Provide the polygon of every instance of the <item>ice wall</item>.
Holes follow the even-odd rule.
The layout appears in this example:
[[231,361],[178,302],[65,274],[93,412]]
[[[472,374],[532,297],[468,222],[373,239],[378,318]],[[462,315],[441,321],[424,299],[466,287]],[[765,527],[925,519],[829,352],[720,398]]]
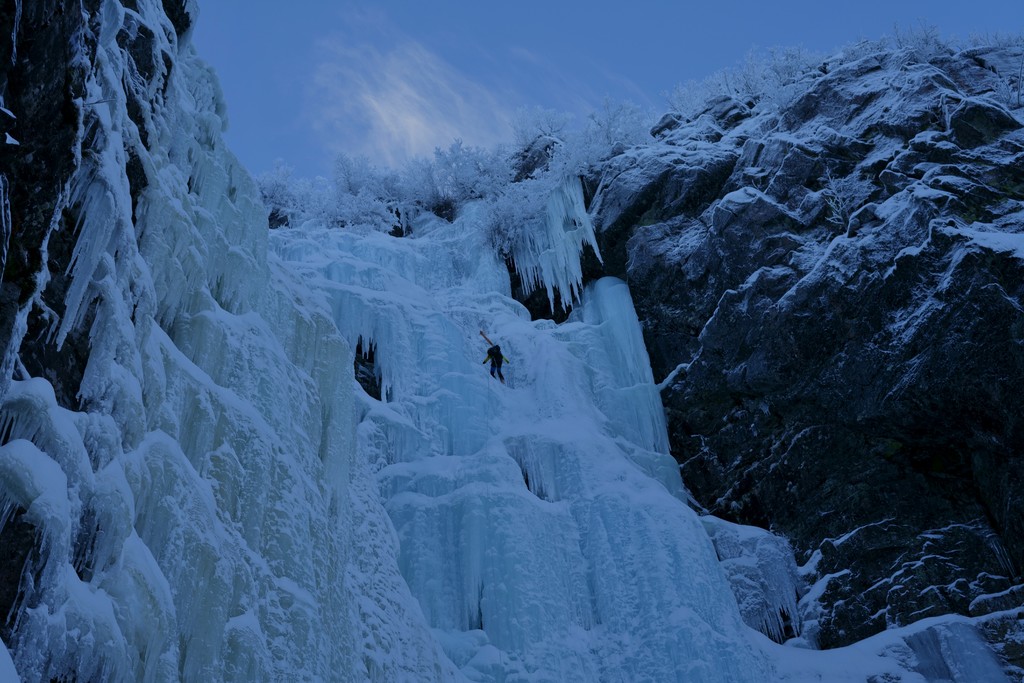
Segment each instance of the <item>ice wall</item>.
[[701,517],[736,596],[744,622],[780,643],[803,635],[802,618],[798,605],[799,598],[806,590],[801,580],[792,549],[784,539],[760,528],[734,524],[709,516]]
[[[406,239],[307,226],[271,235],[271,248],[327,303],[344,338],[375,348],[374,364],[384,386],[380,402],[360,391],[357,469],[374,477],[380,490],[364,493],[377,542],[359,554],[360,561],[386,557],[400,568],[401,580],[376,581],[359,569],[359,585],[379,597],[383,588],[415,599],[422,617],[454,668],[446,675],[476,681],[800,681],[927,680],[922,673],[968,658],[980,641],[937,625],[943,656],[939,661],[907,632],[831,653],[804,649],[797,597],[802,588],[788,545],[767,532],[699,517],[688,508],[675,461],[669,456],[663,413],[627,285],[609,277],[583,288],[579,303],[565,324],[533,320],[510,296],[506,271],[487,241],[482,216],[471,206],[452,224],[427,216]],[[508,359],[505,386],[487,374],[481,330],[500,345]],[[363,617],[375,625],[387,602],[377,597]],[[785,648],[753,631],[753,627],[790,642]],[[386,648],[372,671],[389,671]],[[378,516],[375,500],[383,502],[388,518]],[[988,660],[977,671],[993,671]]]
[[[59,406],[49,382],[19,370],[0,399],[0,531],[9,549],[18,538],[28,544],[12,623],[0,655],[0,679],[9,680],[12,667],[24,681],[366,680],[390,666],[380,680],[445,678],[451,668],[419,618],[416,604],[398,591],[377,598],[388,607],[378,609],[355,577],[352,551],[385,513],[365,500],[353,462],[356,440],[351,346],[338,333],[329,306],[267,251],[267,222],[256,187],[221,142],[224,107],[216,80],[165,15],[161,0],[102,1],[74,49],[87,62],[86,42],[95,41],[77,141],[78,167],[57,214],[77,217],[64,313],[53,318],[51,343],[59,350],[73,331],[86,329],[90,347],[76,406]],[[380,582],[400,583],[396,564],[384,554],[360,564]],[[363,632],[367,611],[379,611],[377,632]],[[386,639],[397,643],[384,658]]]
[[[359,431],[359,456],[377,473],[381,495],[397,535],[397,560],[403,578],[450,660],[471,680],[617,680],[764,681],[770,677],[766,657],[749,641],[727,581],[697,516],[686,506],[676,464],[668,454],[664,417],[627,287],[620,280],[604,279],[581,291],[582,303],[567,323],[531,322],[524,308],[509,297],[505,267],[489,249],[482,223],[472,208],[453,224],[422,222],[408,239],[312,228],[273,234],[271,247],[328,300],[344,337],[375,344],[375,363],[384,383],[382,403],[365,396]],[[509,361],[504,386],[487,375],[481,329],[501,345]]]

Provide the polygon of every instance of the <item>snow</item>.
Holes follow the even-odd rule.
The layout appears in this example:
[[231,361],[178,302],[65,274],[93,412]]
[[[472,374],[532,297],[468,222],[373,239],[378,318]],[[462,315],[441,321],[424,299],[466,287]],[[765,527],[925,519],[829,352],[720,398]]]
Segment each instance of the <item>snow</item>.
[[1008,252],[1020,259],[1024,259],[1024,234],[988,231],[976,229],[961,229],[954,232],[968,237],[971,243],[993,251]]
[[3,481],[3,496],[0,500],[6,518],[14,505],[26,510],[29,521],[50,531],[52,538],[44,538],[44,545],[62,546],[68,532],[67,521],[71,518],[68,499],[62,494],[66,488],[66,479],[60,466],[28,440],[14,439],[3,446],[0,452],[0,475]]
[[691,364],[683,362],[677,365],[657,386],[659,391],[663,391],[668,387],[672,386],[677,376],[681,373],[686,373],[689,369]]
[[890,517],[855,528],[836,538],[830,538],[824,539],[823,543],[829,543],[833,546],[837,547],[847,542],[863,530],[876,526],[884,526],[896,520]]
[[832,683],[853,683],[868,680],[889,680],[907,683],[993,683],[1010,682],[990,648],[986,645],[970,620],[963,617],[940,617],[922,620],[907,627],[889,630],[850,646],[827,651],[817,651],[798,648],[786,648],[778,659],[777,680],[781,683],[826,680]]

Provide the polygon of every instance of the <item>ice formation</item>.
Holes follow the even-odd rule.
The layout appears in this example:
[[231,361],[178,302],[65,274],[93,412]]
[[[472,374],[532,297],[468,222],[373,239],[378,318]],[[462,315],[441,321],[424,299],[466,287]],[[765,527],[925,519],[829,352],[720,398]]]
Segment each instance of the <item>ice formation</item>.
[[[103,101],[78,137],[102,142],[99,153],[82,159],[65,202],[80,219],[65,317],[53,322],[56,343],[87,322],[91,349],[75,410],[59,406],[49,381],[16,374],[0,395],[0,523],[34,532],[39,552],[26,562],[12,635],[0,648],[0,680],[572,681],[623,680],[731,682],[860,680],[880,672],[913,675],[975,641],[940,634],[929,641],[895,635],[852,652],[822,653],[780,648],[747,627],[705,527],[689,506],[667,443],[663,412],[627,286],[610,278],[581,287],[579,250],[593,238],[578,186],[569,181],[550,199],[546,242],[519,246],[520,268],[536,284],[580,299],[568,322],[534,321],[510,295],[508,272],[490,248],[477,210],[469,206],[454,224],[422,218],[409,239],[311,226],[270,234],[256,188],[220,140],[224,106],[213,75],[175,35],[157,0],[139,0],[137,12],[104,0],[89,94]],[[174,67],[141,84],[114,37],[122,26],[155,26],[155,49],[174,55]],[[353,379],[353,348],[373,346],[383,401],[368,397]],[[486,375],[480,329],[501,343],[510,360],[506,387]],[[134,198],[124,170],[128,153],[137,155],[147,182]],[[143,109],[128,117],[126,86]],[[776,578],[765,589],[792,591]],[[788,606],[785,593],[767,603]]]
[[767,635],[778,643],[802,634],[801,616],[798,603],[803,587],[792,549],[785,540],[759,528],[734,524],[709,516],[703,516],[702,520],[733,588],[745,623]]
[[[318,229],[274,233],[271,246],[307,281],[326,295],[340,330],[350,340],[372,341],[386,401],[365,400],[357,450],[368,457],[398,539],[398,563],[404,579],[450,659],[472,680],[599,680],[603,679],[740,681],[766,679],[766,659],[746,639],[731,592],[700,522],[684,503],[677,467],[668,454],[664,419],[626,284],[610,278],[593,283],[582,294],[582,303],[567,323],[532,322],[521,305],[509,298],[505,267],[488,248],[485,232],[471,210],[453,226],[420,223],[411,240]],[[508,359],[505,387],[485,373],[481,329],[501,344]]]
[[[91,348],[79,392],[80,412],[60,408],[46,380],[15,377],[4,393],[0,417],[6,444],[0,450],[0,519],[37,530],[40,551],[26,563],[9,647],[13,665],[24,680],[214,680],[327,679],[337,670],[355,671],[351,602],[343,595],[350,540],[347,490],[354,440],[351,352],[322,311],[305,305],[299,283],[267,258],[265,218],[255,186],[220,142],[223,106],[213,77],[187,44],[179,45],[159,2],[140,2],[137,13],[109,0],[101,6],[95,67],[86,86],[92,105],[78,137],[93,144],[68,188],[64,209],[80,217],[64,317],[54,322],[55,343],[88,319]],[[174,69],[159,74],[159,83],[141,83],[115,37],[120,26],[154,26],[155,49],[175,56]],[[137,155],[147,178],[134,209],[124,169],[128,153]],[[127,97],[146,103],[141,122],[127,116]]]
[[588,245],[601,258],[591,219],[584,207],[583,189],[579,177],[571,176],[564,179],[548,197],[545,206],[545,215],[539,216],[524,229],[521,236],[512,246],[512,256],[526,294],[543,287],[547,293],[550,307],[555,308],[555,292],[558,291],[558,303],[565,309],[575,301],[581,292],[583,279],[580,256]]
[[6,177],[0,173],[0,279],[2,279],[6,264],[6,260],[11,232],[11,224],[9,194],[9,185]]

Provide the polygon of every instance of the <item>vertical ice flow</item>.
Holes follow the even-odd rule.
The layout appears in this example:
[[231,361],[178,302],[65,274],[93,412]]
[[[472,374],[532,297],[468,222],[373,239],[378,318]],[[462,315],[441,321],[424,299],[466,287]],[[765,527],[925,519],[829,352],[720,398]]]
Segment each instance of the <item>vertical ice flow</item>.
[[[0,654],[0,679],[13,668],[23,680],[272,680],[393,679],[445,680],[453,670],[421,620],[411,597],[402,597],[396,564],[385,546],[378,556],[352,563],[352,547],[372,547],[377,539],[357,539],[379,528],[383,511],[354,462],[356,434],[351,347],[338,333],[328,303],[267,252],[267,221],[255,185],[222,144],[223,104],[214,75],[178,37],[158,0],[139,0],[130,10],[113,0],[103,0],[73,48],[85,70],[88,97],[75,149],[79,164],[58,211],[75,218],[76,242],[63,314],[53,321],[57,341],[73,337],[88,353],[74,411],[59,406],[49,383],[39,378],[11,380],[0,400],[0,523],[8,552],[24,551],[25,562],[11,629]],[[363,633],[363,588],[356,570],[389,587],[375,630]],[[144,79],[133,61],[148,50],[156,68]],[[397,644],[379,658],[389,637]],[[96,45],[92,60],[85,43]]]
[[[762,681],[770,674],[765,658],[748,640],[731,591],[700,521],[684,503],[678,469],[668,452],[664,416],[627,286],[609,277],[580,290],[580,305],[567,323],[531,322],[523,307],[509,297],[505,265],[491,252],[478,214],[471,208],[451,225],[424,220],[407,240],[314,228],[274,233],[271,247],[329,301],[343,337],[375,343],[375,368],[383,380],[383,403],[365,396],[359,432],[360,459],[374,464],[384,505],[397,534],[397,561],[403,578],[449,657],[470,680],[621,680]],[[508,359],[505,387],[487,375],[481,329],[499,343]],[[548,271],[552,282],[569,281],[571,268]],[[562,238],[579,246],[580,234],[562,231]],[[569,223],[582,224],[586,215],[565,214]],[[552,244],[554,251],[571,252],[566,245]]]

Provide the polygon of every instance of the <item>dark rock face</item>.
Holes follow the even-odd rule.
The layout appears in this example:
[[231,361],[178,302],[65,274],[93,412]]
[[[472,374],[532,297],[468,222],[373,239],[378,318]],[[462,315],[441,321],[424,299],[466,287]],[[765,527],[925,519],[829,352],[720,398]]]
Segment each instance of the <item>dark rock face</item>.
[[[10,204],[10,244],[0,286],[0,346],[5,352],[20,341],[13,336],[20,310],[26,317],[27,330],[18,357],[31,376],[44,377],[53,384],[59,403],[74,408],[88,353],[89,305],[81,314],[81,320],[59,347],[54,342],[55,325],[64,315],[76,240],[84,212],[70,182],[75,173],[86,178],[97,151],[110,144],[99,123],[100,110],[110,100],[90,101],[85,88],[96,56],[96,35],[101,23],[99,0],[88,0],[74,9],[57,0],[23,3],[4,2],[0,10],[0,28],[7,27],[5,35],[11,35],[17,6],[22,6],[14,43],[0,62],[0,88],[5,106],[15,115],[7,131],[20,144],[0,146],[3,162],[0,167]],[[142,101],[162,100],[174,58],[159,48],[155,33],[166,28],[147,25],[135,11],[135,3],[126,0],[122,26],[117,34],[117,45],[126,53],[129,72],[124,93],[135,130],[125,134],[125,170],[134,207],[148,182],[143,165],[132,145],[134,134],[143,147],[148,144],[148,125]],[[196,9],[192,0],[164,0],[164,7],[179,36],[188,30]],[[0,376],[0,396],[14,368],[4,367]],[[37,294],[41,306],[31,304],[40,283],[44,285]]]
[[[525,306],[529,312],[532,320],[548,319],[558,323],[566,322],[572,310],[572,306],[566,307],[562,304],[560,290],[555,286],[552,291],[553,302],[549,297],[546,288],[534,288],[528,295],[514,262],[511,258],[506,258],[505,262],[509,276],[512,296]],[[601,275],[593,276],[601,266],[592,248],[586,247],[582,256],[584,262],[583,283],[600,278]]]
[[617,156],[608,165],[593,208],[607,270],[629,280],[657,380],[681,369],[664,396],[673,448],[688,488],[713,514],[780,532],[829,579],[822,598],[819,645],[835,647],[926,616],[982,610],[988,597],[1019,583],[1024,560],[1024,415],[1018,401],[1024,370],[1024,123],[993,95],[1000,75],[986,65],[1020,58],[983,50],[922,62],[909,53],[877,53],[806,78],[801,94],[774,113],[722,98],[691,119],[668,116],[653,130],[658,143]]
[[357,381],[368,395],[377,400],[381,400],[382,394],[380,380],[378,376],[375,362],[376,344],[370,344],[364,349],[363,340],[360,336],[354,355],[354,373]]
[[558,141],[553,137],[541,135],[529,145],[518,153],[515,164],[515,171],[514,182],[519,182],[534,175],[539,170],[547,167]]
[[[75,167],[75,139],[83,112],[76,99],[84,96],[85,71],[82,63],[74,61],[71,47],[76,36],[82,36],[81,48],[88,52],[95,49],[81,12],[68,10],[63,3],[51,0],[23,4],[15,43],[0,60],[0,87],[6,107],[16,116],[9,132],[20,144],[3,147],[3,170],[9,194],[11,227],[10,244],[0,290],[0,346],[6,351],[16,340],[12,336],[19,310],[25,309],[37,289],[36,275],[45,268],[55,276],[43,300],[62,309],[61,274],[66,271],[73,245],[72,239],[46,241],[54,230],[74,231],[59,209],[61,194]],[[0,13],[0,22],[6,35],[12,34],[17,3],[5,2]],[[37,312],[29,320],[29,335],[43,335],[48,322],[40,319]],[[11,368],[5,366],[0,383],[0,394],[10,376]],[[82,373],[69,368],[69,378]],[[22,362],[34,364],[31,353]]]
[[194,4],[189,0],[162,0],[163,9],[167,16],[171,21],[178,36],[181,37],[187,33],[194,23],[196,11]]

